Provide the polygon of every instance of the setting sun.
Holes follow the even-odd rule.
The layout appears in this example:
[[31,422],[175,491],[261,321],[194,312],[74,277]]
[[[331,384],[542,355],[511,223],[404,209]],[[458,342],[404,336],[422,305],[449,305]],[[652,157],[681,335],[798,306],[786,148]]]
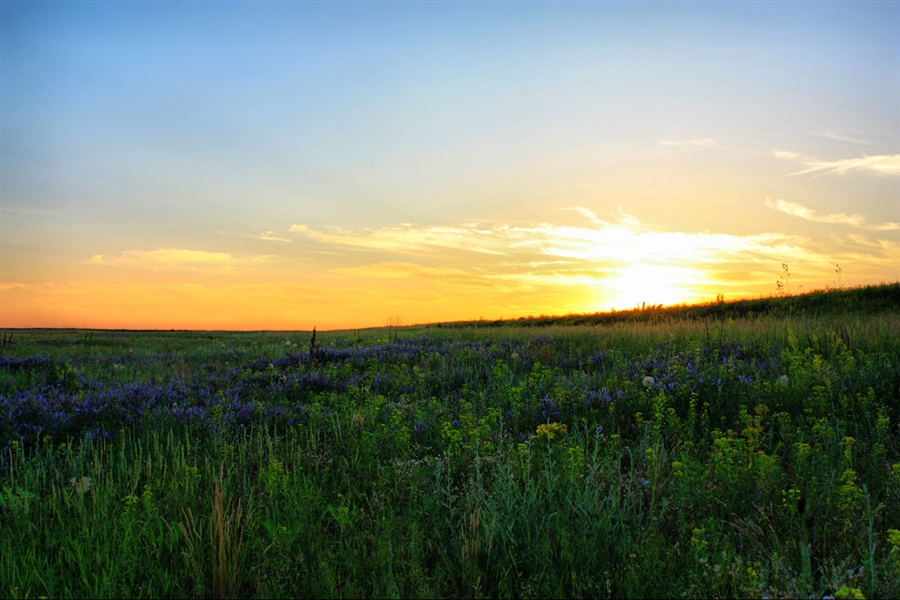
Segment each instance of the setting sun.
[[644,305],[671,305],[696,302],[704,299],[697,292],[705,284],[710,285],[703,276],[703,271],[684,267],[642,265],[638,264],[621,269],[621,276],[610,284],[614,292],[609,303],[609,307],[617,310],[630,309]]

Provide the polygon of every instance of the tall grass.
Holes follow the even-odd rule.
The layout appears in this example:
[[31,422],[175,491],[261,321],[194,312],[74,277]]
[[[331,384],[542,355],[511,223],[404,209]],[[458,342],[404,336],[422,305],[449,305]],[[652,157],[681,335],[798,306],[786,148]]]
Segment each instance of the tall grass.
[[[370,333],[318,332],[316,351],[308,350],[309,335],[95,333],[89,345],[18,331],[0,366],[0,401],[5,401],[0,488],[0,591],[10,597],[237,597],[332,596],[377,597],[498,596],[534,597],[895,596],[900,578],[900,328],[894,313],[833,319],[823,315],[534,328],[429,328],[400,330],[396,343]],[[51,419],[28,411],[42,402],[60,413]],[[141,407],[139,419],[112,409],[120,404]]]

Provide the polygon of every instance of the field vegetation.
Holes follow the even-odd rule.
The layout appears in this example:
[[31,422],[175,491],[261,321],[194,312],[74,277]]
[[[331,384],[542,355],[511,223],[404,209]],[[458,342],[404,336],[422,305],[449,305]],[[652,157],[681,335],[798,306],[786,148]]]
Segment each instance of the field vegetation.
[[512,321],[317,333],[146,332],[30,330],[4,331],[0,375],[0,595],[11,597],[584,597],[897,597],[900,586],[900,286],[892,285],[760,301],[751,308],[723,301],[707,308],[635,311],[630,317],[572,316],[535,322]]

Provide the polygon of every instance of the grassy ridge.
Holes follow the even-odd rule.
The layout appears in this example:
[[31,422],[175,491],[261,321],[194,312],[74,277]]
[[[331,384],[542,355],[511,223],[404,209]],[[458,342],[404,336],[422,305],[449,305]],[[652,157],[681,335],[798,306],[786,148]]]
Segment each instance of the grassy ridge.
[[755,316],[775,316],[814,315],[836,317],[849,314],[878,314],[900,310],[900,283],[872,285],[843,289],[820,290],[794,295],[783,295],[764,298],[734,300],[700,304],[668,306],[656,305],[630,310],[588,314],[557,316],[523,317],[514,320],[470,321],[451,323],[450,326],[488,326],[609,325],[617,323],[652,322],[662,322],[675,320],[728,319],[751,318]]
[[261,333],[16,332],[0,358],[0,590],[8,597],[558,596],[665,597],[752,596],[897,596],[900,574],[900,320],[891,308],[840,312],[791,311],[791,317],[755,309],[753,318],[619,322],[603,326],[451,327],[321,333],[312,347],[308,335]]

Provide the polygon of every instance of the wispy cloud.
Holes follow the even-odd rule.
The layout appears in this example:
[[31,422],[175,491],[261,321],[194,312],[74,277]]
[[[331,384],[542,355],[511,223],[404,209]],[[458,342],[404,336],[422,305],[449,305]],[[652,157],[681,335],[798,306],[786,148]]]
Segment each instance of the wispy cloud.
[[488,254],[505,254],[510,235],[498,235],[498,231],[479,229],[476,223],[457,227],[434,227],[416,228],[409,224],[401,226],[376,229],[367,228],[357,232],[337,227],[331,227],[321,231],[312,229],[303,223],[290,226],[290,231],[322,242],[373,250],[391,251],[401,253],[414,253],[442,248],[450,248]]
[[819,215],[813,210],[798,203],[790,202],[780,199],[773,201],[767,198],[765,203],[767,207],[807,220],[817,222],[849,225],[853,227],[885,231],[890,230],[900,230],[900,223],[890,222],[878,225],[869,225],[863,216],[856,214],[837,213],[825,215]]
[[166,248],[150,251],[128,251],[115,255],[93,255],[87,263],[95,265],[143,268],[153,270],[164,270],[179,269],[228,271],[236,267],[269,262],[275,258],[271,255],[262,255],[242,257],[236,257],[228,253]]
[[[805,237],[765,232],[751,235],[699,232],[659,231],[622,212],[615,221],[604,221],[585,208],[570,209],[582,217],[576,224],[539,223],[527,226],[471,224],[452,227],[404,226],[356,230],[332,228],[321,230],[297,223],[290,231],[322,246],[324,251],[358,247],[366,252],[349,256],[358,263],[334,269],[342,274],[391,280],[434,280],[437,287],[465,292],[476,288],[494,290],[497,294],[527,294],[531,297],[594,297],[608,306],[631,307],[643,300],[658,298],[667,303],[699,300],[705,291],[728,289],[748,294],[753,285],[768,284],[783,261],[803,266],[809,272],[830,273],[837,259]],[[740,281],[730,280],[722,275],[741,271]],[[875,263],[885,249],[870,249]]]
[[291,238],[279,235],[273,230],[265,230],[253,227],[254,233],[230,231],[221,231],[220,233],[227,235],[263,241],[269,241],[285,243],[290,243],[292,242]]
[[58,216],[63,214],[63,211],[54,209],[39,209],[15,207],[4,205],[0,205],[0,212],[14,213],[21,214],[44,216]]
[[865,171],[885,175],[891,175],[900,174],[900,154],[867,156],[828,161],[802,155],[796,152],[784,151],[775,151],[774,155],[778,158],[801,164],[806,168],[790,174],[792,176],[812,173],[827,174],[844,174],[854,171]]
[[[687,262],[720,263],[740,259],[752,259],[757,255],[788,250],[797,255],[806,253],[803,248],[804,238],[768,233],[746,236],[703,232],[693,233],[653,231],[632,216],[615,223],[603,221],[581,208],[591,216],[589,224],[578,226],[541,223],[527,227],[498,224],[488,227],[389,227],[380,229],[317,231],[305,225],[293,225],[292,231],[327,244],[344,245],[407,254],[418,254],[439,248],[482,253],[506,259],[495,263],[499,265],[540,265],[559,266],[561,261],[547,261],[548,257],[560,258],[563,265],[576,261],[602,262],[610,264],[643,264],[649,262],[664,264]],[[496,264],[489,260],[480,264]]]
[[690,146],[711,147],[715,146],[717,142],[712,138],[707,137],[705,138],[700,138],[689,140],[683,140],[679,141],[673,140],[661,140],[657,143],[661,144],[659,145],[681,147]]
[[811,134],[821,137],[834,140],[839,141],[863,145],[871,145],[873,142],[853,137],[843,135],[827,131],[821,131]]
[[385,262],[368,265],[334,269],[338,272],[353,275],[360,275],[372,277],[391,278],[438,278],[442,279],[463,277],[468,278],[469,274],[466,270],[455,268],[442,268],[430,267],[408,262]]
[[277,236],[273,230],[266,231],[258,230],[256,238],[261,240],[268,241],[273,241],[287,243],[291,243],[292,239],[278,235]]

